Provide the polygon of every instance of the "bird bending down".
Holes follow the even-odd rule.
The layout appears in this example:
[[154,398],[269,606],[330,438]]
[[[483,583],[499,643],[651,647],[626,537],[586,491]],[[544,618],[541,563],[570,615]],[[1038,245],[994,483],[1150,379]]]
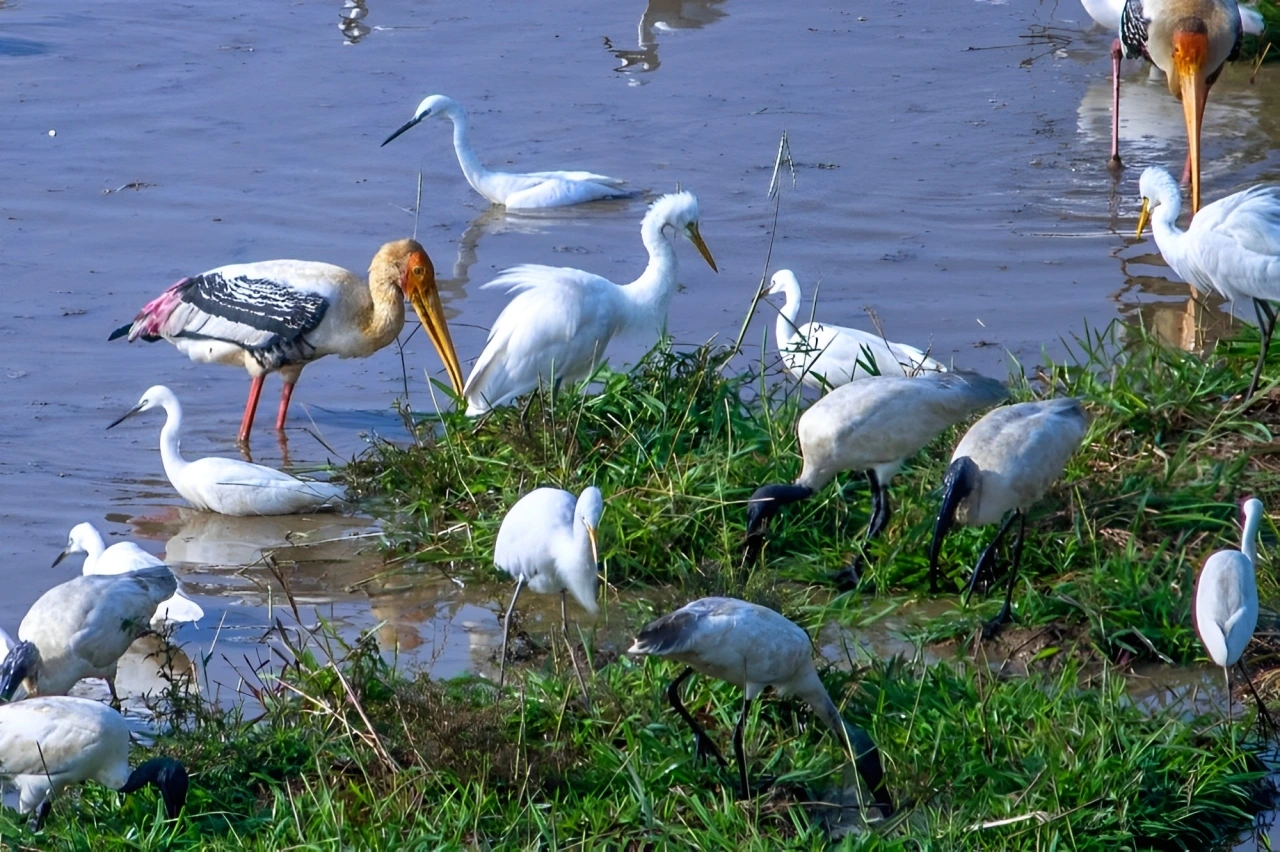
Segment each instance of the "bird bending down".
[[274,515],[305,513],[332,507],[343,501],[344,489],[336,484],[300,479],[271,468],[238,460],[210,457],[188,462],[180,453],[180,436],[182,425],[182,408],[173,393],[164,385],[150,387],[135,406],[109,425],[108,430],[138,413],[160,407],[166,412],[166,421],[161,431],[160,447],[163,466],[167,477],[179,494],[197,509],[235,516]]
[[1280,299],[1280,185],[1256,186],[1210,203],[1194,217],[1185,232],[1176,225],[1182,202],[1179,188],[1169,171],[1149,166],[1139,179],[1142,203],[1136,235],[1141,238],[1149,220],[1162,258],[1180,277],[1202,292],[1215,291],[1228,300],[1252,299],[1259,324],[1262,348],[1244,400],[1252,398],[1260,380],[1277,317],[1270,301]]
[[780,270],[773,275],[766,295],[784,294],[785,303],[780,310],[775,330],[776,344],[785,367],[797,379],[820,390],[847,384],[855,378],[873,375],[872,364],[878,375],[910,377],[925,371],[945,371],[946,367],[915,347],[885,340],[882,336],[861,330],[813,322],[796,325],[802,293],[797,279],[792,270]]
[[80,698],[57,696],[33,698],[0,706],[0,776],[10,779],[19,791],[19,813],[33,815],[29,828],[39,832],[55,799],[68,786],[90,780],[127,795],[151,784],[159,790],[169,819],[176,819],[184,808],[189,786],[188,774],[180,762],[167,756],[149,760],[129,771],[130,730],[119,712],[98,702]]
[[[53,562],[51,567],[56,567],[65,557],[78,553],[86,554],[82,568],[83,575],[116,575],[156,566],[166,566],[163,562],[132,542],[118,542],[107,548],[99,531],[91,523],[81,523],[72,528],[65,548]],[[180,587],[173,595],[157,607],[151,619],[152,627],[157,629],[167,624],[198,621],[204,614],[201,607],[184,595]]]
[[249,438],[266,374],[280,372],[284,381],[275,429],[283,431],[294,386],[304,366],[327,355],[366,358],[395,340],[405,324],[404,298],[408,298],[441,358],[456,392],[462,393],[462,373],[440,302],[432,263],[420,244],[410,239],[386,243],[372,259],[367,282],[351,271],[325,263],[294,260],[278,260],[225,266],[181,280],[144,306],[132,323],[114,331],[109,338],[148,341],[167,340],[195,362],[244,366],[252,380],[238,438],[243,445]]
[[48,590],[33,604],[19,626],[17,639],[0,666],[0,702],[10,701],[21,684],[29,695],[65,695],[81,678],[105,678],[117,704],[114,682],[118,660],[135,640],[148,632],[148,626],[156,608],[177,591],[177,579],[163,564],[118,575],[82,575]]
[[[1227,61],[1235,59],[1239,53],[1243,32],[1240,9],[1234,0],[1126,0],[1120,19],[1119,36],[1126,58],[1135,59],[1145,55],[1166,74],[1170,92],[1182,101],[1188,141],[1187,173],[1191,182],[1193,215],[1199,211],[1201,198],[1200,157],[1201,128],[1209,89],[1217,79]],[[1115,99],[1117,135],[1118,131],[1118,76]],[[1114,63],[1117,75],[1119,60],[1117,56]]]
[[604,199],[628,197],[635,194],[624,188],[624,180],[582,171],[556,171],[525,173],[492,172],[482,164],[470,140],[468,118],[463,107],[451,98],[441,95],[431,95],[421,101],[412,118],[384,140],[383,147],[425,119],[433,117],[452,121],[455,152],[465,178],[474,190],[491,202],[515,210],[555,208]]
[[[763,546],[769,519],[790,503],[809,498],[830,483],[840,471],[865,470],[871,486],[872,510],[866,538],[874,538],[884,529],[890,518],[888,486],[905,461],[951,426],[1006,399],[1007,391],[1001,382],[975,374],[961,372],[933,373],[911,378],[888,376],[867,377],[836,388],[804,412],[796,425],[804,465],[793,485],[776,484],[759,487],[749,499],[747,513],[748,521],[745,560],[753,563]],[[853,564],[835,578],[843,585],[858,583],[858,573]]]
[[1260,716],[1271,729],[1275,727],[1244,666],[1242,656],[1252,637],[1257,624],[1259,607],[1255,573],[1257,558],[1257,534],[1264,513],[1262,501],[1252,498],[1244,502],[1241,544],[1239,550],[1227,549],[1216,551],[1205,562],[1196,582],[1192,614],[1195,628],[1208,654],[1215,664],[1223,668],[1226,685],[1229,714],[1231,700],[1230,667],[1236,665],[1244,677],[1258,704]]
[[500,656],[499,690],[505,682],[506,652],[510,629],[510,619],[523,586],[539,594],[559,594],[561,598],[562,632],[585,699],[589,702],[585,681],[579,668],[567,630],[567,594],[571,594],[591,614],[597,613],[598,562],[597,527],[604,508],[600,489],[590,486],[577,497],[570,492],[553,488],[538,488],[521,498],[507,513],[500,527],[495,546],[494,561],[497,567],[516,579],[516,588],[503,619],[503,641]]
[[733,735],[733,744],[738,764],[742,799],[751,795],[743,742],[744,728],[751,702],[771,685],[782,695],[793,695],[805,701],[832,732],[845,752],[850,755],[884,817],[892,815],[894,808],[888,792],[878,748],[866,733],[846,722],[818,676],[813,661],[813,645],[807,633],[790,620],[768,608],[733,598],[708,597],[697,600],[644,626],[627,653],[665,657],[687,665],[667,689],[669,702],[695,733],[695,759],[713,757],[724,767],[726,761],[680,700],[680,686],[694,671],[736,685],[744,691],[743,707]]
[[937,593],[938,558],[942,542],[954,523],[981,527],[999,521],[1008,511],[1009,515],[979,559],[967,588],[971,592],[981,575],[989,577],[993,571],[998,545],[1016,517],[1019,523],[1005,599],[998,616],[984,626],[984,638],[993,638],[1011,615],[1011,598],[1020,563],[1025,531],[1025,513],[1063,473],[1067,461],[1083,441],[1090,419],[1078,400],[1072,397],[1016,404],[991,411],[970,428],[957,445],[945,477],[942,506],[937,518],[929,555],[930,592]]
[[495,321],[484,348],[466,383],[464,391],[469,416],[478,416],[538,388],[540,384],[557,385],[587,378],[599,364],[613,335],[625,331],[663,333],[678,271],[676,236],[686,236],[714,271],[717,266],[700,234],[698,199],[690,192],[663,195],[651,205],[641,224],[641,238],[650,258],[645,270],[634,282],[621,286],[583,270],[526,264],[506,270],[484,287],[504,288],[515,295]]

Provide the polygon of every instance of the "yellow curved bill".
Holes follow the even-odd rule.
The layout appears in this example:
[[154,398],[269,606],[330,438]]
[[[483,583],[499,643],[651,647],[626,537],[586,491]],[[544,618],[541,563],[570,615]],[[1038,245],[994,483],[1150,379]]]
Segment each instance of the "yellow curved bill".
[[408,294],[411,305],[429,336],[445,367],[457,396],[462,396],[464,385],[462,373],[454,345],[445,319],[443,307],[433,280],[420,286],[414,287]]

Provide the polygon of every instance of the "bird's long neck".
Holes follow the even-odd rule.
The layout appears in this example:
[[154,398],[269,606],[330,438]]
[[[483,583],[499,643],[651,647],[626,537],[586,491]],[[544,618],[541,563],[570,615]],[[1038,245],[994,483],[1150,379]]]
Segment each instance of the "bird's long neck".
[[783,285],[784,305],[780,310],[775,329],[777,345],[781,348],[800,332],[796,322],[800,307],[801,298],[799,288],[794,281],[788,281]]
[[1151,226],[1158,247],[1167,264],[1176,270],[1183,268],[1181,264],[1189,248],[1186,237],[1187,233],[1177,225],[1177,221],[1182,205],[1180,191],[1175,183],[1172,188],[1164,187],[1161,192],[1160,202],[1151,215]]
[[447,114],[453,125],[453,142],[460,166],[469,184],[479,193],[492,201],[494,200],[486,190],[493,173],[483,166],[470,140],[468,116],[461,108],[453,108]]
[[1257,556],[1257,541],[1262,512],[1251,512],[1246,514],[1242,532],[1242,537],[1240,550],[1256,568]]
[[85,567],[90,569],[105,550],[105,543],[101,535],[96,528],[91,527],[81,531],[80,543],[86,552]]
[[181,407],[175,398],[163,402],[163,407],[166,413],[166,420],[160,434],[160,447],[163,465],[170,480],[186,468],[187,464],[180,451],[180,438],[183,415]]
[[399,284],[399,271],[395,266],[378,264],[372,267],[369,272],[368,288],[353,288],[349,295],[354,303],[355,320],[368,344],[366,354],[371,354],[389,344],[403,329],[405,318],[404,294]]
[[642,241],[649,255],[648,263],[642,274],[633,282],[618,288],[630,304],[630,309],[627,313],[627,322],[630,329],[640,331],[654,329],[660,333],[665,331],[670,300],[675,288],[678,264],[673,238],[664,233],[662,221],[646,218],[642,224],[641,231]]

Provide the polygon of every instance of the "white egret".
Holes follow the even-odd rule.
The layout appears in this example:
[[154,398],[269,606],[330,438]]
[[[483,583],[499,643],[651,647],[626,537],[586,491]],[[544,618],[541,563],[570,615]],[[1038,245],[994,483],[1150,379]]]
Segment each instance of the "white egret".
[[[82,568],[82,574],[112,575],[126,573],[145,568],[166,565],[161,560],[129,541],[118,542],[107,548],[99,531],[91,523],[81,523],[72,528],[65,548],[53,562],[55,568],[65,557],[78,553],[86,554]],[[203,608],[187,597],[179,587],[173,596],[159,605],[151,619],[152,626],[158,628],[166,624],[197,621],[203,617]]]
[[168,340],[193,361],[243,366],[253,379],[238,438],[244,444],[249,438],[266,374],[280,372],[284,381],[275,429],[282,432],[293,388],[304,366],[326,355],[364,358],[393,342],[405,324],[404,300],[408,298],[441,358],[457,393],[461,393],[462,375],[438,293],[433,265],[422,246],[412,239],[386,243],[372,259],[367,282],[353,272],[327,263],[293,260],[279,260],[224,266],[179,281],[143,307],[133,322],[114,331],[109,339],[127,336],[129,342]]
[[1259,324],[1262,348],[1244,400],[1251,399],[1259,383],[1277,317],[1269,301],[1280,300],[1280,186],[1256,186],[1210,203],[1194,217],[1185,232],[1176,225],[1181,206],[1181,193],[1171,174],[1162,168],[1148,167],[1139,179],[1142,202],[1136,236],[1141,237],[1149,220],[1163,260],[1183,279],[1203,292],[1215,291],[1229,300],[1252,299]]
[[700,234],[698,201],[692,193],[681,192],[660,197],[652,204],[641,223],[641,237],[650,259],[642,275],[623,287],[583,270],[524,264],[507,270],[485,287],[506,288],[515,295],[495,321],[486,344],[463,389],[469,416],[481,415],[545,384],[576,381],[588,377],[602,359],[612,336],[625,330],[660,334],[666,323],[669,303],[675,287],[678,267],[674,241],[681,234],[691,241],[714,271],[717,266]]
[[815,322],[800,324],[796,322],[801,300],[800,286],[794,272],[784,269],[774,273],[766,295],[782,294],[785,300],[776,323],[775,336],[777,348],[787,370],[800,381],[820,390],[843,385],[858,377],[872,375],[871,366],[881,375],[913,376],[925,371],[945,371],[946,367],[915,347],[885,340],[881,335],[856,329]]
[[136,406],[107,426],[112,428],[133,415],[158,407],[163,408],[167,415],[160,437],[161,456],[166,475],[179,494],[198,509],[236,516],[299,514],[334,506],[343,501],[344,491],[341,486],[324,482],[302,480],[272,468],[237,460],[209,457],[187,462],[180,453],[180,435],[182,424],[182,409],[177,399],[167,387],[158,385],[147,389]]
[[[1235,0],[1126,0],[1121,16],[1119,34],[1125,57],[1134,59],[1145,56],[1166,73],[1169,91],[1182,101],[1188,141],[1187,174],[1191,180],[1193,214],[1199,211],[1201,198],[1200,161],[1201,128],[1209,89],[1217,79],[1226,62],[1235,59],[1239,52],[1243,33],[1240,10]],[[1118,87],[1116,104],[1118,128]]]
[[[890,520],[889,483],[906,461],[949,427],[1006,399],[1007,391],[1001,382],[975,374],[962,372],[934,373],[914,378],[883,376],[862,378],[831,391],[802,414],[796,424],[804,465],[794,484],[763,485],[753,493],[748,503],[746,562],[754,562],[762,547],[769,520],[788,504],[811,497],[843,471],[865,470],[871,487],[872,510],[867,532],[868,539],[878,536]],[[859,577],[854,563],[835,577],[841,585],[857,584]]]
[[625,181],[615,178],[583,171],[556,171],[525,173],[492,172],[482,164],[470,141],[468,117],[461,105],[447,96],[431,95],[421,101],[412,118],[383,141],[384,146],[425,119],[433,117],[452,121],[455,152],[465,178],[474,190],[491,202],[515,210],[554,208],[610,198],[630,197],[634,193],[624,188]]
[[151,784],[159,790],[169,819],[177,819],[185,804],[190,780],[181,762],[167,756],[151,759],[129,770],[130,730],[119,712],[94,700],[63,696],[33,698],[0,706],[0,776],[7,778],[19,789],[19,813],[32,814],[31,831],[40,831],[55,798],[68,786],[91,780],[127,795]]
[[494,550],[494,563],[516,580],[516,588],[503,619],[503,642],[501,650],[499,688],[504,684],[507,646],[511,615],[524,585],[539,594],[559,594],[561,598],[562,632],[585,698],[587,691],[568,635],[567,594],[571,594],[591,614],[597,613],[598,562],[597,528],[604,506],[601,491],[592,485],[576,497],[570,492],[553,488],[538,488],[525,495],[507,513],[500,527]]
[[710,597],[697,600],[648,624],[639,632],[627,654],[662,656],[687,665],[667,689],[669,702],[695,733],[695,759],[714,757],[723,767],[727,763],[680,699],[680,686],[694,671],[736,685],[744,691],[744,704],[732,738],[739,769],[741,796],[747,798],[750,792],[743,740],[744,728],[751,702],[771,685],[782,695],[793,695],[805,701],[832,732],[846,752],[851,755],[883,816],[890,816],[894,810],[885,780],[878,748],[864,731],[846,722],[818,676],[813,660],[813,645],[806,631],[772,609],[732,598]]
[[163,564],[118,575],[83,575],[56,586],[43,594],[31,607],[19,626],[17,640],[0,666],[0,701],[10,701],[21,684],[29,695],[65,695],[80,679],[92,677],[105,679],[117,704],[114,680],[118,661],[136,639],[145,634],[156,608],[177,590],[177,579]]
[[1242,656],[1252,637],[1257,624],[1259,609],[1255,570],[1257,561],[1257,537],[1264,510],[1262,501],[1251,497],[1243,505],[1243,523],[1240,549],[1223,549],[1211,554],[1205,562],[1196,582],[1192,615],[1195,628],[1208,654],[1215,664],[1223,668],[1229,709],[1231,700],[1230,666],[1238,666],[1258,704],[1261,718],[1274,729],[1273,723],[1244,666]]
[[[1120,33],[1122,16],[1127,0],[1081,0],[1086,12],[1096,23],[1112,33]],[[1118,37],[1113,40],[1111,54],[1113,75],[1112,76],[1112,140],[1111,163],[1115,166],[1121,165],[1118,151],[1119,135],[1119,73],[1123,50],[1121,41]],[[1243,32],[1247,34],[1260,35],[1264,29],[1264,21],[1262,15],[1254,9],[1240,4],[1239,9]]]
[[984,638],[993,638],[1011,614],[1011,598],[1020,563],[1024,539],[1026,510],[1041,498],[1063,473],[1067,461],[1083,442],[1090,418],[1077,399],[1062,398],[1011,405],[990,411],[968,430],[954,451],[945,479],[942,505],[937,518],[929,556],[930,591],[937,593],[938,557],[943,540],[953,525],[984,526],[999,521],[1006,512],[1010,513],[978,561],[968,586],[971,592],[980,575],[991,576],[999,543],[1016,517],[1020,521],[1004,603],[997,617],[984,626]]

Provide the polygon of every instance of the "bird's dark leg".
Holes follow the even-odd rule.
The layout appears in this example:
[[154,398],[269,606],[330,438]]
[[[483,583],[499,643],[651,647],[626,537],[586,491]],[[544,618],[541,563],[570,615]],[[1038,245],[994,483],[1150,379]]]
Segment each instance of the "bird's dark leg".
[[994,579],[994,568],[998,553],[998,547],[1015,517],[1017,512],[1008,515],[995,536],[981,554],[965,591],[964,602],[966,606],[969,599],[981,576],[985,577],[988,584]]
[[37,808],[34,815],[28,823],[28,827],[33,833],[40,832],[51,810],[52,803],[50,798],[47,796]]
[[567,647],[573,669],[578,680],[587,712],[591,713],[591,703],[585,679],[579,666],[573,644],[569,637],[567,611],[567,592],[562,589],[561,596],[562,624],[562,635]]
[[265,375],[254,377],[251,382],[251,386],[243,416],[238,441],[242,444],[248,443],[261,393]]
[[686,667],[677,678],[672,681],[667,690],[668,699],[672,706],[690,727],[695,737],[695,761],[704,759],[709,756],[714,758],[722,767],[726,767],[727,763],[719,751],[709,738],[704,730],[686,709],[680,699],[680,688],[682,684],[695,670],[691,667]]
[[106,677],[104,679],[108,687],[111,698],[111,706],[118,711],[122,708],[122,704],[116,688],[114,677]]
[[1251,382],[1244,396],[1244,401],[1251,399],[1259,384],[1269,347],[1270,340],[1275,328],[1277,317],[1274,310],[1268,302],[1264,300],[1254,299],[1254,305],[1259,323],[1259,329],[1261,338],[1260,353]]
[[1012,562],[1006,594],[1002,607],[995,619],[985,624],[982,633],[984,640],[990,640],[996,636],[1006,621],[1011,619],[1011,600],[1020,564],[1025,532],[1025,513],[1020,509],[1015,511],[1019,519],[1019,529],[1014,544]]
[[[874,469],[868,469],[866,473],[871,489],[872,511],[866,533],[866,540],[869,541],[881,534],[889,522],[891,515],[887,484],[881,483]],[[847,590],[855,588],[861,581],[860,558],[855,554],[847,566],[831,576],[838,589]]]
[[745,724],[751,703],[751,698],[744,698],[743,707],[733,735],[733,744],[736,758],[738,763],[740,778],[740,792],[742,800],[750,797],[750,791],[746,763],[746,758],[743,740]]
[[1276,726],[1252,682],[1251,678],[1245,665],[1243,659],[1237,661],[1238,670],[1244,677],[1251,693],[1258,705],[1259,715],[1264,731],[1264,737],[1270,739],[1275,736]]
[[1108,165],[1109,169],[1117,171],[1123,167],[1118,151],[1120,87],[1119,76],[1121,67],[1122,51],[1121,41],[1117,38],[1113,41],[1111,56],[1113,69],[1112,130],[1112,142],[1111,155]]
[[503,641],[500,656],[500,675],[498,688],[501,692],[505,681],[505,670],[507,646],[510,629],[510,619],[523,585],[524,581],[523,577],[518,577],[514,594],[504,616],[503,625]]
[[961,457],[951,462],[944,479],[943,501],[936,522],[929,557],[929,578],[931,594],[938,594],[937,573],[937,564],[942,542],[954,522],[959,505],[973,490],[976,485],[979,472],[976,464],[969,457]]

